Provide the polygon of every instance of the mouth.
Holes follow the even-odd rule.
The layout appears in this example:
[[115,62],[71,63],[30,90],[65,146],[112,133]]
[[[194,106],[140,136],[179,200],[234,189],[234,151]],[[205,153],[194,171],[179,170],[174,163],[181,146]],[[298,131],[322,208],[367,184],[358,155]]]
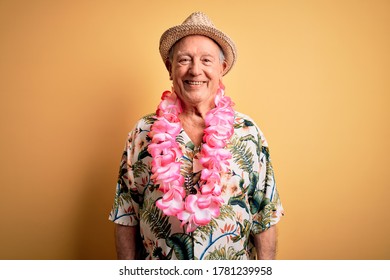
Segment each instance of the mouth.
[[184,83],[192,86],[198,86],[203,84],[207,82],[203,81],[197,81],[185,80]]

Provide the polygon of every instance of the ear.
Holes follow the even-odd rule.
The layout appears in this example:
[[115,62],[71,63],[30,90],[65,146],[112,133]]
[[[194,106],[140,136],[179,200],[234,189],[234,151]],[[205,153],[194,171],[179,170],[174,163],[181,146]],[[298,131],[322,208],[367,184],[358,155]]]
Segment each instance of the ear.
[[169,73],[170,80],[172,80],[172,65],[169,59],[167,59],[165,63],[165,65]]
[[227,67],[227,64],[225,60],[222,62],[221,73],[222,76],[224,72]]

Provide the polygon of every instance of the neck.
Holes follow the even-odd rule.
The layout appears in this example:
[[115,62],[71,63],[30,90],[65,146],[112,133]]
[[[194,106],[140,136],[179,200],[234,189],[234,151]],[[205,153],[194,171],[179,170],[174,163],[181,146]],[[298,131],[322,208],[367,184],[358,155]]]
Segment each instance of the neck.
[[182,105],[183,111],[181,114],[182,117],[188,119],[196,120],[200,118],[204,120],[208,112],[215,107],[214,102],[208,103],[207,104],[203,103],[194,105],[190,104],[187,104],[182,101]]
[[179,117],[182,127],[193,143],[197,147],[201,145],[205,127],[206,127],[205,122],[205,118],[206,114],[202,114],[198,111],[182,111],[184,112],[179,115]]

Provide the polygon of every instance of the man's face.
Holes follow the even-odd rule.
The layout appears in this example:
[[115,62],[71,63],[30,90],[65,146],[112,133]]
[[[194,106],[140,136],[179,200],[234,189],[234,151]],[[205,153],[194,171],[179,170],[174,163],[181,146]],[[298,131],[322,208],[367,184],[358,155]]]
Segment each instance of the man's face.
[[195,35],[185,37],[176,43],[173,50],[173,58],[170,66],[169,64],[171,78],[173,81],[173,86],[176,93],[183,103],[184,107],[198,105],[202,103],[206,104],[210,104],[209,106],[213,107],[215,95],[219,87],[219,83],[223,75],[222,74],[226,67],[226,63],[220,61],[220,48],[214,41],[207,37]]

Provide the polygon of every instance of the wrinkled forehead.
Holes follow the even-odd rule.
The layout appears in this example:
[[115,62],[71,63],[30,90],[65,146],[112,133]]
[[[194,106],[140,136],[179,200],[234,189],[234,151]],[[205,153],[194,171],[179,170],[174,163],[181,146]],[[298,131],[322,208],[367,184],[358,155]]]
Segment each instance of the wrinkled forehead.
[[171,58],[175,53],[187,52],[191,51],[198,50],[212,54],[219,55],[219,53],[223,52],[221,47],[212,39],[206,36],[200,35],[190,35],[182,38],[175,43],[172,47],[169,53],[170,53]]

